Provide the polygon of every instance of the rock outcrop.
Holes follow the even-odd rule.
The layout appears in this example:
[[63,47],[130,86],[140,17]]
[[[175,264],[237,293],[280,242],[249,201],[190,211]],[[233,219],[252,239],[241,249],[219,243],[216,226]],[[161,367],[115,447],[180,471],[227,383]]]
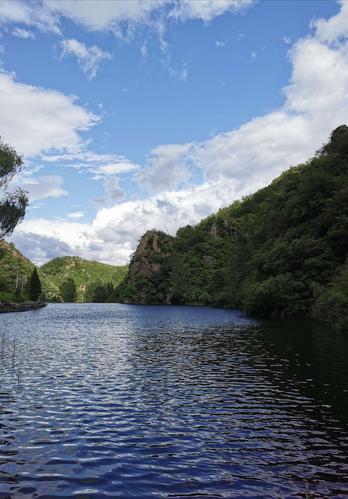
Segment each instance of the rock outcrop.
[[173,238],[166,233],[152,229],[146,232],[141,238],[137,248],[130,261],[128,273],[120,288],[120,301],[127,303],[135,303],[139,304],[154,303],[170,303],[170,294],[167,288],[171,266],[172,244]]

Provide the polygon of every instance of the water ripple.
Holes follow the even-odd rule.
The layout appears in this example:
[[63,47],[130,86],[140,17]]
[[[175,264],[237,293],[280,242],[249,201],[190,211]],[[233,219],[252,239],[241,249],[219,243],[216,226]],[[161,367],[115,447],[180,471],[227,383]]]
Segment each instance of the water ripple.
[[142,307],[141,306],[104,305],[52,305],[40,311],[2,315],[0,328],[0,498],[115,497],[170,498],[348,497],[348,339],[311,324],[291,323],[257,324],[238,312],[188,307]]

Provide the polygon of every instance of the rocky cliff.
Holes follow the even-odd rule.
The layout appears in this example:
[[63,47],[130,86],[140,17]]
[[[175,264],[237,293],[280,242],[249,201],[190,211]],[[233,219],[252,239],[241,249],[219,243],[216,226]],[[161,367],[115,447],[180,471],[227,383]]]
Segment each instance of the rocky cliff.
[[119,289],[119,300],[125,303],[136,303],[140,304],[153,303],[171,303],[169,278],[171,271],[172,244],[173,238],[163,232],[154,230],[148,230],[141,238],[137,248],[130,261],[128,273],[121,285]]

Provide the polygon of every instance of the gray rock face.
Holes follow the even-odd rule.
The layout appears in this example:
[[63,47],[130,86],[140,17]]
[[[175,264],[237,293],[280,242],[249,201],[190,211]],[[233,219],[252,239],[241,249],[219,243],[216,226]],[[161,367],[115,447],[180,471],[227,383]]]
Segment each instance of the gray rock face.
[[162,296],[163,290],[159,290],[159,286],[162,281],[164,270],[168,265],[172,252],[172,242],[173,238],[163,232],[152,229],[147,231],[141,238],[137,248],[130,262],[129,267],[128,275],[126,279],[126,285],[135,288],[130,301],[126,296],[123,301],[126,303],[135,303],[142,304],[156,302],[161,303],[165,302],[169,303],[170,299],[169,294]]

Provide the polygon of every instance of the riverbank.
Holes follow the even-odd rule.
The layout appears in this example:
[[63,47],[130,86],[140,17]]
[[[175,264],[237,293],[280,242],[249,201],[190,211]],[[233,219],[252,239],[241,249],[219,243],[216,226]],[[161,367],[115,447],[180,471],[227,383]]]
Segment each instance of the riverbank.
[[0,303],[0,313],[19,312],[24,312],[26,311],[39,309],[44,307],[48,304],[44,302],[25,302],[21,303]]

